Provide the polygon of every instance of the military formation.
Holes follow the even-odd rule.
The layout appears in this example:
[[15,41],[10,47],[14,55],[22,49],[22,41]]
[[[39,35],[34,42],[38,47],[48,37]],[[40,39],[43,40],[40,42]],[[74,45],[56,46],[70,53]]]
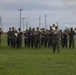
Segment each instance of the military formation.
[[[48,47],[48,48],[52,47],[54,53],[55,53],[57,49],[58,54],[60,51],[60,47],[65,48],[69,48],[73,49],[74,48],[75,38],[74,39],[75,31],[74,32],[73,28],[68,29],[70,30],[65,30],[63,31],[58,29],[58,25],[57,27],[54,23],[52,26],[51,25],[49,30],[47,29],[43,29],[45,28],[40,29],[37,27],[36,29],[34,28],[29,27],[29,29],[26,29],[23,33],[19,27],[17,31],[14,27],[10,28],[9,29],[7,33],[7,43],[8,47],[17,48],[22,48],[22,41],[24,41],[24,46],[30,48],[37,48],[35,49],[43,47]],[[1,46],[1,37],[2,31],[0,27],[0,29],[0,48]]]
[[[68,32],[67,30],[61,31],[63,30],[58,30],[58,25],[57,27],[54,23],[52,26],[51,25],[49,30],[47,29],[45,30],[44,28],[40,29],[37,27],[36,29],[34,28],[29,27],[29,29],[26,29],[25,32],[22,32],[20,28],[17,30],[16,31],[14,27],[8,29],[10,30],[7,32],[7,43],[9,47],[18,48],[22,48],[22,39],[24,36],[24,46],[30,48],[35,48],[38,49],[36,48],[46,47],[50,47],[48,48],[52,47],[53,48],[53,52],[55,53],[57,49],[58,54],[60,51],[60,46],[64,47],[62,48],[68,48],[66,47],[73,48],[74,48],[74,37],[75,33],[72,27]],[[68,44],[69,42],[69,46]]]
[[18,31],[14,29],[16,28],[12,27],[12,30],[10,27],[9,30],[7,33],[7,41],[8,47],[17,48],[22,48],[22,37],[23,33],[19,27]]

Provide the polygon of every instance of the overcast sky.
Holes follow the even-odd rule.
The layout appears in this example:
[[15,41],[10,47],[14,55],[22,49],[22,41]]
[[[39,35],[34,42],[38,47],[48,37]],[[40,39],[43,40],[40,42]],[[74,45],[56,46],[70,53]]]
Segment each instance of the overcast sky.
[[[8,27],[12,27],[14,26],[15,28],[19,28],[20,24],[19,26],[19,19],[20,15],[18,14],[20,14],[19,10],[16,9],[23,9],[21,13],[22,13],[22,18],[25,18],[24,23],[25,27],[24,27],[26,30],[26,22],[28,22],[28,27],[33,27],[31,28],[36,27],[40,26],[39,25],[39,17],[41,17],[41,27],[45,27],[45,15],[47,15],[46,18],[46,24],[48,29],[50,25],[54,23],[57,23],[58,21],[59,28],[62,29],[66,28],[67,27],[76,27],[76,0],[0,0],[0,15],[2,18],[3,27],[4,31],[6,31],[10,28]],[[22,21],[22,27],[23,25],[23,19]],[[22,28],[23,30],[23,27]]]

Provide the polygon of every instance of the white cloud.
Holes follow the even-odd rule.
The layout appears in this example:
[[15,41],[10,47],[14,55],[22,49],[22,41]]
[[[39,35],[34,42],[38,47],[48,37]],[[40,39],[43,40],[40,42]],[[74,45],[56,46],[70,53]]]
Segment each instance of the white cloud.
[[47,5],[51,7],[52,6],[53,7],[57,7],[62,6],[62,5],[61,1],[49,1],[48,0]]
[[[13,10],[14,11],[15,9],[22,8],[26,10],[36,10],[36,11],[39,10],[40,12],[41,10],[48,10],[49,11],[49,10],[55,10],[58,9],[57,7],[59,7],[59,8],[61,7],[61,2],[60,1],[57,1],[57,2],[56,1],[52,1],[52,0],[45,0],[43,1],[44,0],[40,1],[40,0],[37,1],[37,0],[28,0],[28,1],[27,0],[20,0],[18,1],[18,0],[14,1],[13,0],[10,0],[10,1],[9,0],[5,0],[5,3],[1,3],[0,7],[2,11],[5,10],[7,11],[7,10],[11,10],[12,11]],[[9,2],[8,1],[9,1]],[[60,9],[59,9],[60,10]]]
[[32,3],[37,2],[46,2],[51,0],[0,0],[0,3],[17,3],[30,2]]
[[66,0],[64,3],[67,5],[65,6],[71,7],[75,7],[76,5],[76,0],[69,0],[71,1]]
[[76,12],[76,0],[64,0],[63,2],[64,6],[68,8],[70,10],[74,12]]

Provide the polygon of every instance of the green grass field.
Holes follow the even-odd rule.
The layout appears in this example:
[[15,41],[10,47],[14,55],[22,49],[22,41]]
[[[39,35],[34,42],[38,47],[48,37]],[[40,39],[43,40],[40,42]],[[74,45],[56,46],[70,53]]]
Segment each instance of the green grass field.
[[67,48],[63,49],[61,48],[60,53],[59,55],[56,51],[55,55],[52,50],[52,48],[42,48],[38,49],[26,48],[23,46],[22,49],[18,49],[8,48],[7,46],[6,37],[4,36],[2,36],[2,47],[0,49],[0,75],[76,75],[76,46],[75,49],[68,49],[70,48],[65,49]]

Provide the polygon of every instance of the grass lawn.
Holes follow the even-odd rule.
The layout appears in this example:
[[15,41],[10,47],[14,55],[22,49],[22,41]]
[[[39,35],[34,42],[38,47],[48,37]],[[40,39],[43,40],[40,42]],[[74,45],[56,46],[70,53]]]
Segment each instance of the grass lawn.
[[76,46],[75,49],[68,49],[70,48],[65,49],[67,48],[63,49],[61,48],[60,53],[59,55],[56,51],[55,55],[52,50],[52,48],[42,48],[38,49],[32,48],[34,49],[30,48],[25,48],[23,45],[22,49],[16,49],[16,48],[14,49],[9,47],[9,49],[7,46],[6,37],[2,36],[2,47],[0,49],[0,75],[76,75]]

